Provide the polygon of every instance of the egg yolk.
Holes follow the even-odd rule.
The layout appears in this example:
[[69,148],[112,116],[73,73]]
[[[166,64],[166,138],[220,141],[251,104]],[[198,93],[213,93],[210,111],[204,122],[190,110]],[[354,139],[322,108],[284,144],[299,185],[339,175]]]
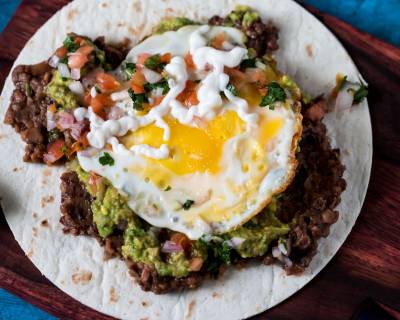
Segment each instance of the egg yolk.
[[180,123],[175,119],[168,117],[165,120],[170,129],[170,138],[167,142],[163,140],[163,130],[153,124],[142,128],[125,136],[121,141],[128,149],[134,145],[142,144],[146,144],[152,147],[157,148],[164,144],[168,145],[170,152],[169,158],[160,160],[148,159],[148,161],[158,163],[167,168],[178,175],[183,175],[193,173],[206,173],[215,174],[220,171],[220,160],[222,155],[225,142],[235,136],[243,132],[246,128],[245,124],[234,111],[226,111],[209,122],[204,125],[204,128],[192,127]]

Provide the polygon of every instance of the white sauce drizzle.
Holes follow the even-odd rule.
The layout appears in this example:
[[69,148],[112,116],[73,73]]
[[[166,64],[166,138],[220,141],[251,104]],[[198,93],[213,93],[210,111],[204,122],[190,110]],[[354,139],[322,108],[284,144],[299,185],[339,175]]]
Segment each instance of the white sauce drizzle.
[[[190,52],[197,69],[200,73],[211,69],[200,83],[197,95],[200,104],[186,108],[176,99],[180,93],[184,91],[189,77],[185,60],[180,56],[176,56],[171,59],[170,63],[165,66],[165,71],[168,76],[169,91],[160,104],[154,107],[145,116],[138,116],[131,112],[116,120],[104,120],[96,115],[91,108],[79,108],[74,111],[75,118],[80,121],[87,117],[90,122],[90,131],[87,137],[90,145],[98,149],[103,148],[106,143],[111,143],[115,152],[130,152],[156,159],[166,159],[169,155],[169,149],[165,143],[159,148],[154,148],[148,145],[137,145],[128,150],[114,137],[123,136],[129,132],[153,123],[158,127],[163,129],[163,140],[168,141],[170,137],[170,128],[163,118],[169,113],[182,124],[195,126],[194,117],[198,117],[212,120],[223,105],[223,101],[220,92],[224,92],[228,100],[235,106],[239,117],[249,125],[257,124],[258,117],[256,113],[249,113],[247,101],[233,95],[227,88],[229,77],[224,71],[224,67],[234,68],[238,66],[247,54],[247,49],[239,46],[234,46],[228,42],[224,41],[224,47],[231,50],[223,51],[207,46],[208,41],[205,35],[211,30],[208,24],[200,27],[191,34],[189,40]],[[128,92],[125,90],[120,92],[116,92],[111,95],[112,101],[120,101],[129,98]],[[147,80],[155,80],[154,74],[147,73]]]

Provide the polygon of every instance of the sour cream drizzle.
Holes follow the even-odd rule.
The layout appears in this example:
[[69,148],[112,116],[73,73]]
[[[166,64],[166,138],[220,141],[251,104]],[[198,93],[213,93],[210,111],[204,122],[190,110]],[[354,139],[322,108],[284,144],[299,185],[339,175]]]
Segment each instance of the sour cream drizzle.
[[[170,63],[165,66],[165,71],[168,75],[169,91],[160,104],[152,108],[145,116],[138,116],[130,112],[118,119],[104,120],[96,115],[91,108],[78,108],[73,112],[79,122],[86,118],[90,120],[90,131],[87,137],[90,145],[98,149],[103,148],[108,142],[112,145],[115,152],[140,154],[155,159],[166,159],[169,155],[169,149],[165,143],[159,148],[154,148],[148,145],[138,145],[128,149],[118,142],[116,138],[153,123],[164,131],[163,136],[164,141],[168,141],[170,137],[170,129],[168,125],[162,118],[169,113],[181,123],[187,125],[194,125],[194,118],[198,117],[211,120],[215,117],[222,106],[224,101],[219,93],[223,91],[230,103],[234,105],[239,117],[249,125],[257,124],[258,115],[249,113],[247,101],[233,95],[227,88],[229,77],[224,71],[225,67],[233,68],[238,66],[248,53],[246,48],[225,44],[225,47],[232,48],[228,51],[223,51],[207,46],[206,34],[211,30],[207,24],[195,30],[190,36],[189,42],[190,52],[198,71],[204,71],[212,69],[201,82],[197,94],[199,104],[186,108],[177,99],[178,95],[184,91],[189,77],[185,60],[180,56],[176,56],[171,59]],[[119,100],[128,96],[126,91],[112,94],[112,100]]]

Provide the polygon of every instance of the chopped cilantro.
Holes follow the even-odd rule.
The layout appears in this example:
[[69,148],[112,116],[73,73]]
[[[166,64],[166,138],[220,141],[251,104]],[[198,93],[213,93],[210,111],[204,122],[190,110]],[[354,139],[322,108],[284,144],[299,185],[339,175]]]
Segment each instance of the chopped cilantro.
[[240,65],[242,69],[251,68],[255,68],[256,66],[256,58],[251,58],[247,59],[244,59],[241,64],[242,65]]
[[109,153],[105,152],[99,159],[100,164],[104,166],[106,165],[113,166],[115,162],[114,160]]
[[189,210],[195,202],[192,200],[186,200],[186,201],[182,206],[183,209],[185,210]]
[[65,57],[60,59],[59,63],[68,64],[68,57],[67,56]]
[[238,93],[236,88],[232,83],[228,83],[227,87],[225,88],[229,91],[235,96],[238,96]]
[[348,81],[347,80],[347,76],[345,76],[342,78],[341,79],[338,84],[338,91],[344,90],[343,89],[344,87]]
[[266,95],[262,98],[260,105],[261,107],[265,107],[267,106],[271,109],[269,110],[274,110],[273,102],[274,103],[278,101],[284,102],[286,100],[287,96],[283,88],[276,82],[272,82],[267,85],[267,89],[268,91]]
[[67,146],[64,144],[66,143],[64,143],[61,148],[61,152],[65,155],[67,156],[69,152],[69,150]]
[[69,35],[65,38],[65,39],[63,43],[64,47],[69,51],[67,52],[73,52],[77,51],[77,50],[80,46],[75,42],[75,38]]
[[156,83],[150,84],[152,83],[146,83],[144,86],[144,87],[147,93],[153,90],[158,88],[162,88],[163,89],[162,94],[164,95],[168,93],[170,89],[168,82],[165,78],[164,80],[161,81]]
[[51,130],[48,133],[48,139],[49,143],[53,142],[60,138],[61,138],[62,134],[59,129],[55,128]]
[[124,72],[128,80],[131,79],[133,74],[136,70],[136,64],[134,63],[130,63],[128,62],[124,64],[123,69]]
[[172,189],[171,186],[168,185],[164,190],[166,192],[171,190]]
[[146,68],[154,70],[159,69],[163,69],[165,65],[161,60],[161,56],[158,54],[156,54],[149,57],[145,60],[144,65]]
[[144,110],[143,109],[143,105],[144,103],[148,103],[148,99],[145,93],[135,94],[133,90],[131,89],[128,90],[129,95],[133,102],[133,108],[138,111]]
[[360,82],[360,86],[358,90],[354,92],[353,105],[359,104],[360,103],[367,97],[368,93],[368,88],[364,83]]

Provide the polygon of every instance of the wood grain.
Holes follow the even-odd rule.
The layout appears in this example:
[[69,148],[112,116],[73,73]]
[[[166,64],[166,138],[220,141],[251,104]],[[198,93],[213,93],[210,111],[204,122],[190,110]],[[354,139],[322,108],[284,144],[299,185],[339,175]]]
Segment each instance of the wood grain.
[[[340,20],[307,7],[331,29],[344,44],[360,69],[370,86],[369,102],[374,136],[374,158],[371,182],[362,212],[352,233],[337,255],[321,273],[302,290],[278,306],[253,319],[341,319],[349,319],[359,304],[368,297],[375,299],[391,307],[400,309],[400,152],[400,50],[355,29]],[[14,239],[2,215],[0,221],[0,249],[3,254],[0,263],[0,286],[58,317],[66,319],[111,319],[83,305],[69,297],[45,279],[25,256]],[[0,82],[2,86],[14,60],[27,41],[42,24],[69,0],[24,0],[6,29],[0,37]]]

